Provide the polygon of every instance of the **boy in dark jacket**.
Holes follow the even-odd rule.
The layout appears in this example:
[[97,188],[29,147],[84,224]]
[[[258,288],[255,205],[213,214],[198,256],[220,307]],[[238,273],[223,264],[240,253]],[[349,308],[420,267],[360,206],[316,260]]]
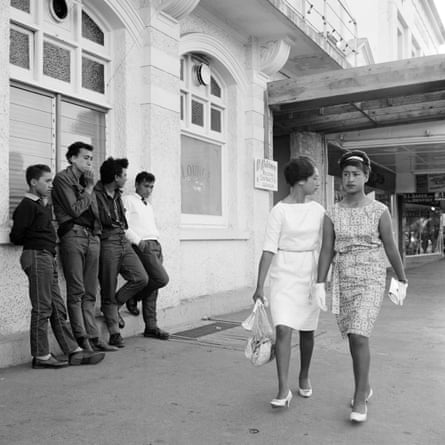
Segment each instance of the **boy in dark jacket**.
[[[26,168],[26,181],[30,189],[14,211],[13,218],[13,225],[10,235],[11,242],[18,245],[23,245],[23,250],[20,260],[21,265],[29,280],[29,293],[32,307],[31,316],[30,339],[33,368],[59,368],[71,365],[95,364],[103,360],[105,354],[101,352],[84,351],[78,345],[67,322],[66,309],[59,290],[56,254],[56,236],[52,221],[52,211],[47,202],[52,182],[51,170],[47,165],[37,164]],[[68,356],[68,360],[59,360],[52,355],[49,350],[48,333],[48,320],[51,325],[56,339],[64,353]]]

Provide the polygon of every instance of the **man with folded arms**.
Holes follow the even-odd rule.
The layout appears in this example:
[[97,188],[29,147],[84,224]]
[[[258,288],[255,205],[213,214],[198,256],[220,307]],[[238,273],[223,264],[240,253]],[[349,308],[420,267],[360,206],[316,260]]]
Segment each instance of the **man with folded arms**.
[[59,225],[58,233],[60,240],[60,250],[63,269],[66,282],[68,312],[73,333],[78,343],[83,349],[99,351],[114,351],[118,349],[108,345],[100,339],[95,314],[96,295],[98,288],[98,276],[101,226],[96,198],[93,192],[94,183],[93,158],[93,146],[83,142],[75,142],[68,147],[66,157],[70,165],[64,170],[58,173],[54,178],[52,194],[55,215]]
[[152,205],[148,200],[154,188],[155,176],[151,173],[143,171],[136,176],[135,183],[136,192],[124,197],[128,227],[126,235],[132,246],[142,263],[149,277],[148,285],[133,298],[127,301],[127,309],[134,315],[138,315],[137,301],[142,299],[142,308],[145,327],[144,336],[165,340],[169,339],[169,333],[159,328],[157,324],[157,307],[158,290],[168,284],[169,277],[163,265],[163,257],[161,245],[159,241],[159,232],[156,226]]

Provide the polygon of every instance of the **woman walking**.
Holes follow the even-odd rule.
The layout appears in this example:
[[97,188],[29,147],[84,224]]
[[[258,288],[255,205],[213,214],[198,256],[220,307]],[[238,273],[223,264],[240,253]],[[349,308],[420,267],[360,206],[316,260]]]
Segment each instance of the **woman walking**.
[[[369,339],[382,304],[385,289],[386,275],[385,252],[400,282],[407,283],[400,255],[394,241],[390,213],[385,205],[366,196],[364,189],[370,173],[371,165],[368,156],[362,151],[355,150],[344,154],[340,160],[344,198],[326,213],[324,220],[322,247],[318,266],[317,293],[323,297],[325,290],[325,282],[330,265],[335,255],[332,289],[332,311],[336,316],[338,326],[343,337],[348,337],[353,366],[355,389],[352,403],[351,421],[364,422],[367,418],[367,402],[373,393],[369,381],[370,356]],[[402,291],[406,292],[406,285],[400,285]]]
[[288,163],[284,170],[285,178],[290,187],[290,194],[272,208],[268,219],[263,250],[260,261],[256,291],[253,296],[254,302],[258,299],[264,302],[264,285],[267,274],[270,268],[270,300],[272,321],[276,331],[276,360],[278,379],[278,394],[271,402],[272,407],[288,407],[292,398],[292,394],[288,382],[292,329],[300,331],[300,370],[298,386],[298,393],[303,397],[309,397],[313,394],[309,376],[309,370],[314,344],[314,332],[318,324],[320,307],[324,308],[324,301],[318,302],[311,299],[311,291],[315,284],[318,254],[320,249],[322,224],[324,215],[324,208],[315,201],[306,201],[307,197],[315,192],[319,186],[319,173],[312,160],[305,156],[299,156]]

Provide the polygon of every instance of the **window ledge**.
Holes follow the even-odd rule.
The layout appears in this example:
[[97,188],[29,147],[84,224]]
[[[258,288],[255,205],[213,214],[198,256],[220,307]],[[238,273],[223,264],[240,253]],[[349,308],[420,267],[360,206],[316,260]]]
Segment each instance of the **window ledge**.
[[249,240],[251,237],[251,233],[247,231],[243,231],[230,229],[220,229],[198,228],[181,228],[180,233],[180,241],[195,241],[212,240]]

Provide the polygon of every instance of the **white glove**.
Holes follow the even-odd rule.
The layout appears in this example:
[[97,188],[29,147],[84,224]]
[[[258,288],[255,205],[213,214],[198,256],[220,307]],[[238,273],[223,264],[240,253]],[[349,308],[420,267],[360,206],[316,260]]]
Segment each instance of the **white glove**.
[[316,283],[313,288],[314,290],[313,294],[315,302],[321,310],[326,311],[327,311],[326,300],[326,298],[325,283]]
[[406,297],[408,283],[405,283],[392,278],[391,281],[388,295],[391,300],[394,304],[402,306]]

